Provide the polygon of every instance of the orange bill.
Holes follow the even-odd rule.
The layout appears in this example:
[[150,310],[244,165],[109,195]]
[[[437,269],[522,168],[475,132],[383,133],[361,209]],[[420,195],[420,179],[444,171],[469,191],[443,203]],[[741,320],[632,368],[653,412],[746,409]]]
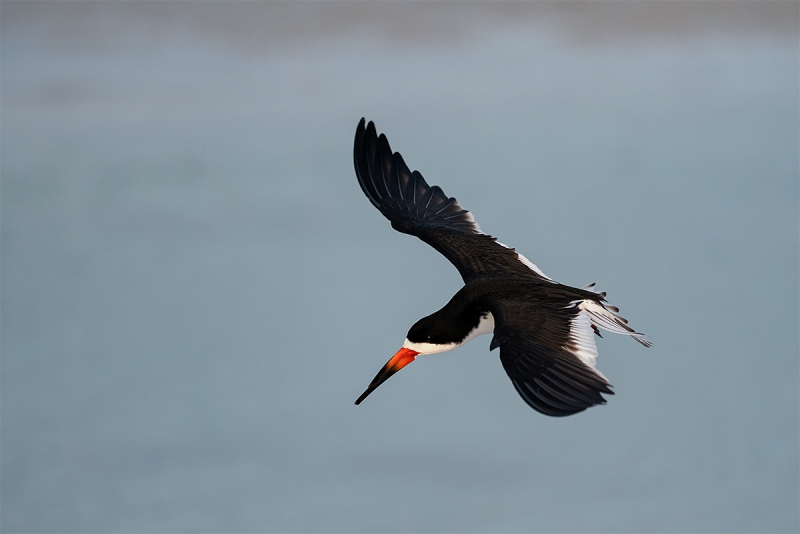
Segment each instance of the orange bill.
[[356,405],[360,404],[369,394],[390,377],[398,371],[413,361],[419,353],[410,349],[405,348],[401,348],[385,365],[378,373],[372,381],[366,390],[355,402]]

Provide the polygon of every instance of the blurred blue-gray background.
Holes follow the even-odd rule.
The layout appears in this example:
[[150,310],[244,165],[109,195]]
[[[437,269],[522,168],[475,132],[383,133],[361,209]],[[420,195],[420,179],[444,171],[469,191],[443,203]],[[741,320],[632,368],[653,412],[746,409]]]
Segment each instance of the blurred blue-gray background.
[[[798,151],[799,53],[798,2],[335,3],[1,2],[2,271],[1,524],[3,532],[697,532],[781,532],[798,531]],[[461,285],[456,270],[427,245],[393,231],[359,190],[352,167],[352,135],[361,116],[373,120],[408,163],[474,213],[483,230],[516,247],[552,277],[571,286],[597,282],[633,325],[656,343],[649,351],[619,335],[598,340],[600,369],[616,388],[608,404],[565,419],[543,417],[519,400],[486,336],[455,352],[419,359],[356,408],[352,403],[400,344],[413,321],[441,307]]]

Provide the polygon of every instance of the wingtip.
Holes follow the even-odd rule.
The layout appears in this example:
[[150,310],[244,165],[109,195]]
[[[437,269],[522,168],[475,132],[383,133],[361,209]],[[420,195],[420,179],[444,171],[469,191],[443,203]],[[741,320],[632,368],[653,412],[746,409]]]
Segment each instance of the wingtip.
[[357,136],[365,131],[366,125],[365,117],[362,117],[358,123],[356,130],[356,134]]
[[364,134],[371,131],[376,133],[375,137],[377,137],[376,129],[373,121],[367,122],[365,117],[362,117],[358,123],[356,130],[356,136],[359,137],[364,136]]

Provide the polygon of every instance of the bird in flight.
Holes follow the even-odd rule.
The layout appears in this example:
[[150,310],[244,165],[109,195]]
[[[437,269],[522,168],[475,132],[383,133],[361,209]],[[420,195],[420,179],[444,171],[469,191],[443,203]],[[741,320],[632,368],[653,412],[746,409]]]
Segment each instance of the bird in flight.
[[418,171],[411,172],[398,152],[393,153],[384,134],[378,136],[374,124],[362,118],[355,131],[354,160],[357,179],[368,200],[388,219],[395,230],[417,237],[437,250],[455,266],[465,284],[444,307],[416,322],[409,330],[402,348],[386,363],[355,403],[359,404],[381,384],[420,355],[436,354],[454,349],[483,334],[493,334],[489,350],[500,349],[500,360],[517,392],[533,409],[550,416],[567,416],[606,402],[601,394],[613,394],[610,383],[596,368],[597,351],[594,336],[600,336],[600,329],[629,336],[648,348],[652,344],[626,324],[617,307],[607,304],[604,292],[594,292],[594,283],[579,289],[561,284],[551,279],[525,257],[481,231],[470,212],[463,209],[455,198],[449,197],[437,186],[430,186]]

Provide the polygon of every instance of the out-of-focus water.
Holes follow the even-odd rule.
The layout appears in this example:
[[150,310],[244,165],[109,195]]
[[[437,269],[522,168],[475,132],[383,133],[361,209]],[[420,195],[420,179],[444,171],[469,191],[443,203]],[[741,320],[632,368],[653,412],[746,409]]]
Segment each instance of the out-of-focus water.
[[[449,4],[103,3],[2,2],[2,531],[6,532],[717,531],[785,532],[798,530],[798,145],[798,3]],[[622,337],[598,339],[599,367],[616,388],[608,404],[562,420],[541,416],[521,402],[484,337],[455,352],[418,360],[355,408],[352,403],[400,344],[410,324],[444,304],[461,284],[456,271],[431,248],[395,232],[363,196],[352,173],[352,135],[361,116],[373,119],[408,163],[472,211],[483,229],[520,250],[553,278],[575,286],[594,282],[655,345],[649,351]]]

